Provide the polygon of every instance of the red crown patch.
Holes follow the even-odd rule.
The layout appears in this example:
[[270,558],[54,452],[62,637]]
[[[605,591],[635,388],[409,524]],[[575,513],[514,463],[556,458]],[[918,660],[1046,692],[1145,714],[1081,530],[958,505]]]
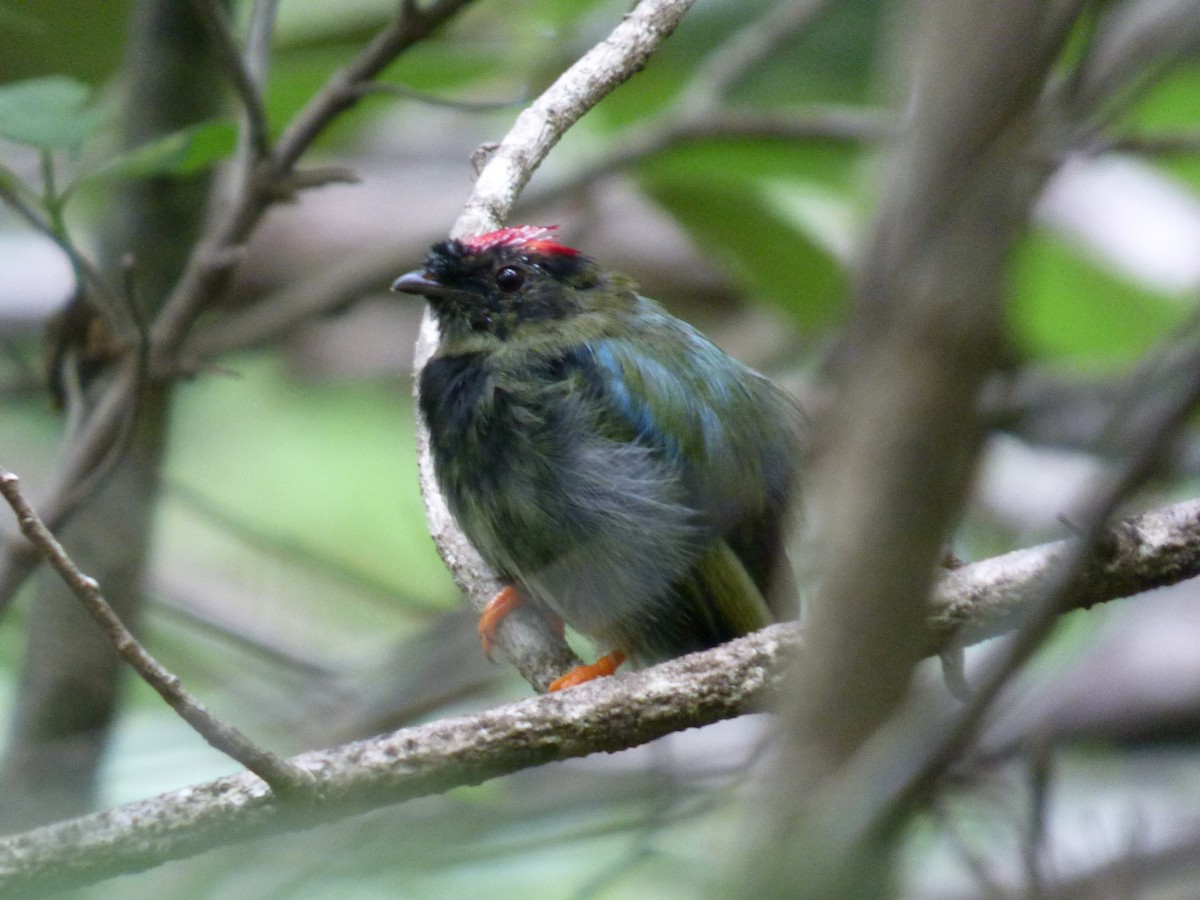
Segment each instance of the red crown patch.
[[496,247],[507,246],[517,247],[541,254],[554,255],[579,256],[579,251],[560,244],[552,239],[552,235],[558,226],[515,226],[461,239],[461,243],[472,253],[480,253]]

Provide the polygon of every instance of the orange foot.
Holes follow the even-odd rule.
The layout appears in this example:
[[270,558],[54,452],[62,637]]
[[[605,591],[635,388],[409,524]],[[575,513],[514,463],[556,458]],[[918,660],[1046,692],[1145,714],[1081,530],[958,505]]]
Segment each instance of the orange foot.
[[[485,606],[480,617],[478,629],[484,651],[490,660],[495,640],[495,632],[502,620],[525,601],[512,586],[504,586]],[[564,626],[562,620],[548,615],[550,625],[561,638],[564,633]]]
[[478,629],[484,652],[490,660],[495,638],[495,632],[501,621],[505,617],[522,604],[523,600],[517,592],[510,586],[505,586],[484,606],[478,625]]
[[625,653],[617,650],[600,657],[594,664],[578,666],[554,681],[548,687],[548,691],[555,692],[581,684],[598,678],[612,675],[626,659]]

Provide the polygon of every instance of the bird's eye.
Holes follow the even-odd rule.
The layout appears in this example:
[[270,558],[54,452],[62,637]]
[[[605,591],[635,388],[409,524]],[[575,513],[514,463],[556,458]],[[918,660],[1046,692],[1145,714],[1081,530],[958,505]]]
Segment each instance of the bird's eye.
[[497,273],[495,277],[496,284],[501,291],[508,293],[518,290],[525,283],[525,273],[521,269],[511,266],[500,269]]

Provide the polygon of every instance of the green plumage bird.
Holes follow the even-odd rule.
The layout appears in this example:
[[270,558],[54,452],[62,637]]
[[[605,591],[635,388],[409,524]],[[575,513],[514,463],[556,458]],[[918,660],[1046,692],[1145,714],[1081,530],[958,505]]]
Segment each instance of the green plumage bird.
[[770,381],[720,350],[696,330],[637,293],[631,281],[552,239],[548,228],[518,227],[434,245],[422,270],[399,277],[393,288],[426,297],[440,327],[440,344],[419,377],[419,406],[430,433],[435,475],[453,516],[483,557],[511,585],[480,625],[486,637],[516,599],[536,604],[611,652],[600,663],[560,680],[559,688],[612,670],[627,656],[644,665],[717,644],[795,614],[796,599],[783,552],[785,521],[794,497],[804,420],[796,404]]

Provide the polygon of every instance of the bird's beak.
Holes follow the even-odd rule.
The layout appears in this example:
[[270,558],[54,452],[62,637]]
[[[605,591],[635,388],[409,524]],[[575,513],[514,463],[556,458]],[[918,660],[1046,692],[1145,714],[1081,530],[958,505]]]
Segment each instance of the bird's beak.
[[453,291],[430,277],[424,270],[416,270],[405,274],[396,279],[391,286],[391,290],[419,295],[429,298],[435,298],[449,296]]

